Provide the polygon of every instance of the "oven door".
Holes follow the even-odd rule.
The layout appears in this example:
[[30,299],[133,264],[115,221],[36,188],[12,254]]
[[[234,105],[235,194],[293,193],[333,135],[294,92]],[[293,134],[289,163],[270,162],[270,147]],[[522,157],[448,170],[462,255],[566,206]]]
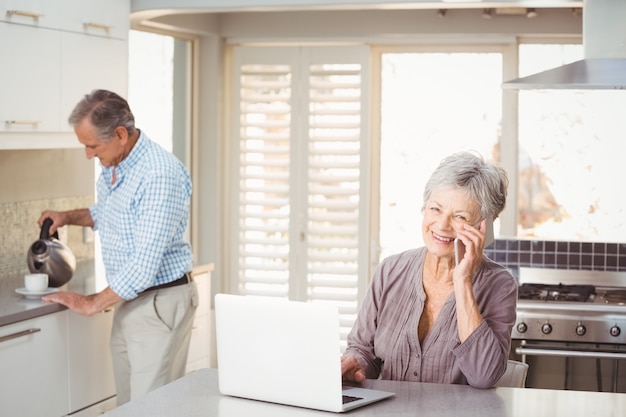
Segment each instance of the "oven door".
[[626,364],[626,345],[597,344],[569,342],[526,340],[512,340],[511,357],[529,364],[528,376],[526,386],[532,388],[557,389],[566,389],[591,391],[626,392],[626,370],[620,374],[620,368],[624,371]]

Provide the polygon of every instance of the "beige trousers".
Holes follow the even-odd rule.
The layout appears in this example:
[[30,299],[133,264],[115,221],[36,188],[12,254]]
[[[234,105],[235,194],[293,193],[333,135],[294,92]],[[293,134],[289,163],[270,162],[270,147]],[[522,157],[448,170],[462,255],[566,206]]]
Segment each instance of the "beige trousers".
[[192,326],[198,302],[198,294],[196,284],[192,282],[188,284],[159,290],[149,291],[133,300],[119,303],[115,308],[111,337],[111,349],[117,394],[117,404],[120,405],[143,395],[184,375],[185,371]]

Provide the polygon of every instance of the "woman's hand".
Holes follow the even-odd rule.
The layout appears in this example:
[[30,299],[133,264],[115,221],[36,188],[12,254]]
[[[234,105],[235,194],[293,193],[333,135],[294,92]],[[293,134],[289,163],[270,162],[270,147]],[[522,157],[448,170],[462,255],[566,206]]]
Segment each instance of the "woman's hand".
[[342,380],[347,381],[357,382],[359,383],[365,381],[365,373],[359,364],[356,358],[348,355],[344,355],[341,359],[341,366]]
[[483,319],[477,304],[473,291],[473,278],[482,262],[484,246],[487,228],[486,220],[482,220],[477,228],[470,225],[465,225],[457,231],[457,237],[462,241],[466,248],[464,257],[455,268],[453,272],[453,280],[456,303],[457,320],[458,332],[460,341],[464,342],[475,329],[479,326]]
[[458,278],[462,276],[467,277],[471,280],[482,261],[487,229],[487,221],[483,219],[477,226],[463,225],[457,232],[457,237],[465,247],[465,252],[463,257],[456,266],[454,276]]

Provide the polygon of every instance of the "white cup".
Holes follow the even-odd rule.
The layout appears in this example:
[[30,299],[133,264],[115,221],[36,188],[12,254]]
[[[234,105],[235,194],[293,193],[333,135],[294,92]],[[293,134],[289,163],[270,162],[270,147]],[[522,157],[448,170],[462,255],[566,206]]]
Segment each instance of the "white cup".
[[46,290],[48,287],[48,275],[44,273],[33,273],[31,274],[26,274],[24,278],[25,287],[27,291],[32,292],[40,292]]

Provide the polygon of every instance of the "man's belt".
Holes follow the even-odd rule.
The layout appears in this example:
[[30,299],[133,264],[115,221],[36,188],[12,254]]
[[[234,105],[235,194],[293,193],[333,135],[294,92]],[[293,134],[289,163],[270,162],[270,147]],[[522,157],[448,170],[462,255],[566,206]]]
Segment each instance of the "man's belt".
[[141,292],[144,293],[150,291],[163,289],[182,285],[190,283],[193,280],[190,272],[187,272],[180,278],[170,282],[163,284],[156,285],[148,288]]

